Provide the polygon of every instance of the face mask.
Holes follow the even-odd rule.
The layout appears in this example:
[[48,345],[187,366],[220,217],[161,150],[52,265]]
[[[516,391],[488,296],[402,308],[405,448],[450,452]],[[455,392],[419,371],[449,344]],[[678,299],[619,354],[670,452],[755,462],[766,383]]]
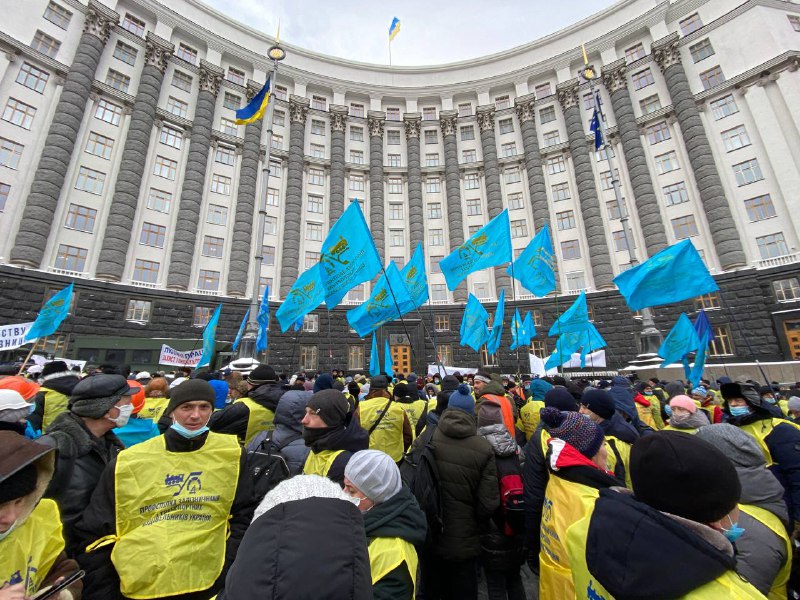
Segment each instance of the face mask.
[[36,404],[34,403],[32,403],[29,408],[29,414],[33,414],[35,412],[36,408]]
[[19,521],[15,521],[11,526],[9,529],[4,532],[0,532],[0,541],[1,541],[8,537],[14,530],[17,526]]
[[745,406],[738,406],[736,407],[730,407],[730,414],[734,417],[741,417],[749,415],[750,411],[749,407]]
[[338,427],[310,428],[304,426],[302,436],[306,445],[309,446],[334,431],[341,428]]
[[764,397],[763,400],[770,404],[775,405],[776,403],[776,399],[773,397]]
[[116,427],[124,427],[128,423],[129,419],[133,412],[133,407],[132,403],[127,405],[117,407],[119,414],[116,418],[107,417],[111,422],[115,423]]
[[665,414],[669,417],[673,416],[672,415],[672,410],[670,406],[669,405],[665,405],[664,408]]
[[722,529],[723,535],[732,543],[739,539],[745,531],[745,529],[738,526],[738,523],[733,523],[728,515],[728,519],[731,524],[730,529]]
[[197,437],[209,431],[209,428],[207,424],[201,427],[196,430],[189,430],[179,423],[173,420],[171,427],[173,429],[183,437],[187,439],[192,439]]

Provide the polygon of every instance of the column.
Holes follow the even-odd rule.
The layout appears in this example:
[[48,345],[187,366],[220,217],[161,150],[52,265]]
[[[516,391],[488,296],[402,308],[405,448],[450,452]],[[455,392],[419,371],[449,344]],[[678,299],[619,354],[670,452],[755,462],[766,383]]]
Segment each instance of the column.
[[421,117],[419,113],[404,114],[404,122],[407,145],[409,217],[409,228],[411,248],[410,253],[414,252],[419,243],[424,243],[424,207],[422,193],[422,181],[420,151],[420,139]]
[[384,259],[385,230],[385,217],[384,194],[383,137],[384,133],[385,113],[378,111],[368,111],[368,126],[370,139],[369,200],[369,225],[379,255]]
[[[450,247],[454,249],[464,244],[463,213],[461,198],[461,185],[456,136],[457,126],[457,110],[442,110],[440,114],[440,127],[442,131],[445,162],[445,177],[447,208],[446,212],[449,229],[449,235]],[[456,303],[466,303],[468,294],[466,279],[452,292]]]
[[705,131],[681,61],[678,34],[672,34],[652,44],[652,53],[663,73],[681,131],[691,167],[697,183],[700,197],[711,231],[712,239],[723,270],[746,266],[746,259],[736,225],[723,189],[707,136]]
[[604,67],[602,73],[603,82],[609,92],[625,159],[630,177],[632,189],[628,197],[629,202],[632,195],[648,254],[641,261],[664,249],[668,244],[664,223],[660,209],[660,202],[654,188],[633,107],[627,86],[626,69],[626,62],[624,58]]
[[289,149],[287,167],[286,208],[284,213],[286,217],[283,222],[282,255],[280,278],[280,287],[281,297],[285,298],[297,278],[299,273],[303,199],[304,151],[305,128],[310,101],[306,98],[291,94],[289,105],[290,126]]
[[171,254],[167,282],[167,288],[184,291],[189,289],[205,183],[207,176],[207,169],[216,99],[224,72],[219,66],[200,60],[199,91],[197,98],[190,141],[189,145]]
[[[479,106],[476,111],[480,134],[483,158],[483,166],[486,191],[488,218],[492,219],[503,211],[502,191],[497,156],[497,151],[494,127],[495,127],[495,110],[493,105]],[[511,291],[511,282],[504,266],[493,268],[496,288],[495,293],[498,298],[501,289],[506,288]]]
[[53,117],[29,193],[26,200],[14,246],[11,251],[10,262],[39,269],[44,258],[44,252],[54,219],[57,206],[88,101],[98,64],[111,30],[119,20],[119,14],[95,0],[90,0],[84,24],[84,28]]
[[788,73],[794,73],[791,69],[787,72],[765,75],[759,81],[758,86],[764,89],[768,100],[783,133],[784,138],[790,150],[790,155],[796,169],[800,170],[800,132],[794,119],[783,92],[777,83],[780,76],[784,75],[788,77]]
[[582,215],[588,246],[585,250],[589,256],[595,288],[601,290],[613,288],[613,273],[601,210],[599,202],[588,142],[584,125],[584,117],[578,103],[578,84],[576,79],[559,85],[556,90],[564,115]]
[[167,64],[174,49],[174,45],[148,31],[146,41],[145,61],[131,114],[130,123],[121,158],[119,173],[116,181],[96,270],[96,278],[119,282],[125,269],[144,172],[161,88]]
[[[260,119],[245,126],[238,187],[237,191],[232,236],[230,240],[230,260],[228,270],[227,295],[242,297],[247,296],[247,283],[251,268],[250,260],[254,253],[262,251],[258,244],[253,245],[253,228],[258,225],[253,220],[255,214],[255,219],[263,219],[264,215],[260,211],[261,199],[257,197],[257,187],[259,166],[261,155],[260,144],[264,121]],[[250,80],[246,89],[247,101],[250,102],[264,85]],[[268,187],[268,170],[272,166],[266,163],[263,187],[265,191]],[[260,283],[256,281],[252,284],[257,287]],[[256,209],[257,202],[259,207],[258,213]]]
[[348,107],[339,105],[330,105],[331,147],[330,162],[329,195],[330,208],[329,213],[329,227],[332,227],[341,215],[345,206],[345,142]]

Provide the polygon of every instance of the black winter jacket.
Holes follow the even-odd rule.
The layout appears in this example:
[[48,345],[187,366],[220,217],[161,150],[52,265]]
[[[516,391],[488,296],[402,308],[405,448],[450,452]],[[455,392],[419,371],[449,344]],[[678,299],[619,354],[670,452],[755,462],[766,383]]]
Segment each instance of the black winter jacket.
[[[46,388],[63,394],[69,397],[80,379],[79,375],[74,374],[66,374],[60,377],[56,377],[47,380],[42,384],[42,388]],[[45,391],[41,389],[30,401],[36,405],[35,411],[27,419],[35,430],[41,430],[44,416],[44,407]]]
[[524,453],[525,459],[523,466],[523,495],[525,506],[525,530],[524,545],[528,552],[528,563],[534,573],[538,573],[539,569],[538,557],[540,546],[540,533],[541,518],[545,492],[549,478],[549,472],[546,461],[545,451],[542,447],[542,436],[547,440],[550,436],[541,423],[540,423],[531,438],[526,445]]
[[[243,441],[245,440],[250,412],[246,404],[239,402],[234,402],[222,410],[213,413],[208,425],[213,432],[236,435]],[[248,395],[250,399],[271,411],[275,412],[280,398],[287,391],[280,384],[267,383],[252,389]]]

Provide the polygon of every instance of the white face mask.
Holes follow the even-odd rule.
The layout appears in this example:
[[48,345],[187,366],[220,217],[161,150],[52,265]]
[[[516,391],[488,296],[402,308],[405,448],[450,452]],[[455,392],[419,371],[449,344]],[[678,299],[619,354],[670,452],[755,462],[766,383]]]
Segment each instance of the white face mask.
[[17,520],[6,531],[2,532],[0,532],[0,541],[2,541],[10,535],[18,525],[19,521]]
[[119,413],[118,417],[115,418],[107,417],[109,420],[115,423],[116,427],[124,427],[128,423],[129,419],[133,412],[133,405],[131,404],[121,406],[117,406]]

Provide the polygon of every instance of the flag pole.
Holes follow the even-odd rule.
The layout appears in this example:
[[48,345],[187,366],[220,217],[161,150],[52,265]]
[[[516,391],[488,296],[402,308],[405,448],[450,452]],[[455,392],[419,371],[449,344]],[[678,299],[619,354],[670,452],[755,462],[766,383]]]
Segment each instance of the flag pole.
[[[405,333],[408,340],[410,348],[411,348],[412,360],[416,358],[412,340],[407,328],[401,311],[398,304],[384,265],[382,263],[382,270],[386,283],[391,295]],[[374,247],[374,239],[370,236],[372,240]],[[377,254],[377,247],[376,252]]]
[[724,304],[732,318],[740,335],[745,341],[746,345],[764,380],[766,385],[769,386],[770,382],[761,364],[756,356],[751,344],[748,336],[744,334],[743,330],[733,310],[723,299],[723,294],[719,293],[720,302]]
[[[512,321],[514,322],[515,334],[517,341],[516,353],[517,367],[517,376],[521,378],[521,366],[519,352],[519,329],[518,324],[516,318],[512,317]],[[513,300],[516,304],[516,291],[514,271],[514,260],[512,260],[510,264],[511,272],[511,277]],[[514,309],[517,309],[516,305]]]
[[31,348],[20,368],[17,374],[18,376],[21,375],[31,357],[35,347],[38,340],[33,340],[31,343]]
[[438,342],[436,338],[434,316],[432,306],[430,307],[433,335],[432,337],[425,323],[424,316],[417,306],[415,309],[420,318],[425,334],[430,342],[431,341],[433,345],[434,357],[441,379],[444,377],[443,373],[444,369],[438,355],[437,346],[438,348]]

